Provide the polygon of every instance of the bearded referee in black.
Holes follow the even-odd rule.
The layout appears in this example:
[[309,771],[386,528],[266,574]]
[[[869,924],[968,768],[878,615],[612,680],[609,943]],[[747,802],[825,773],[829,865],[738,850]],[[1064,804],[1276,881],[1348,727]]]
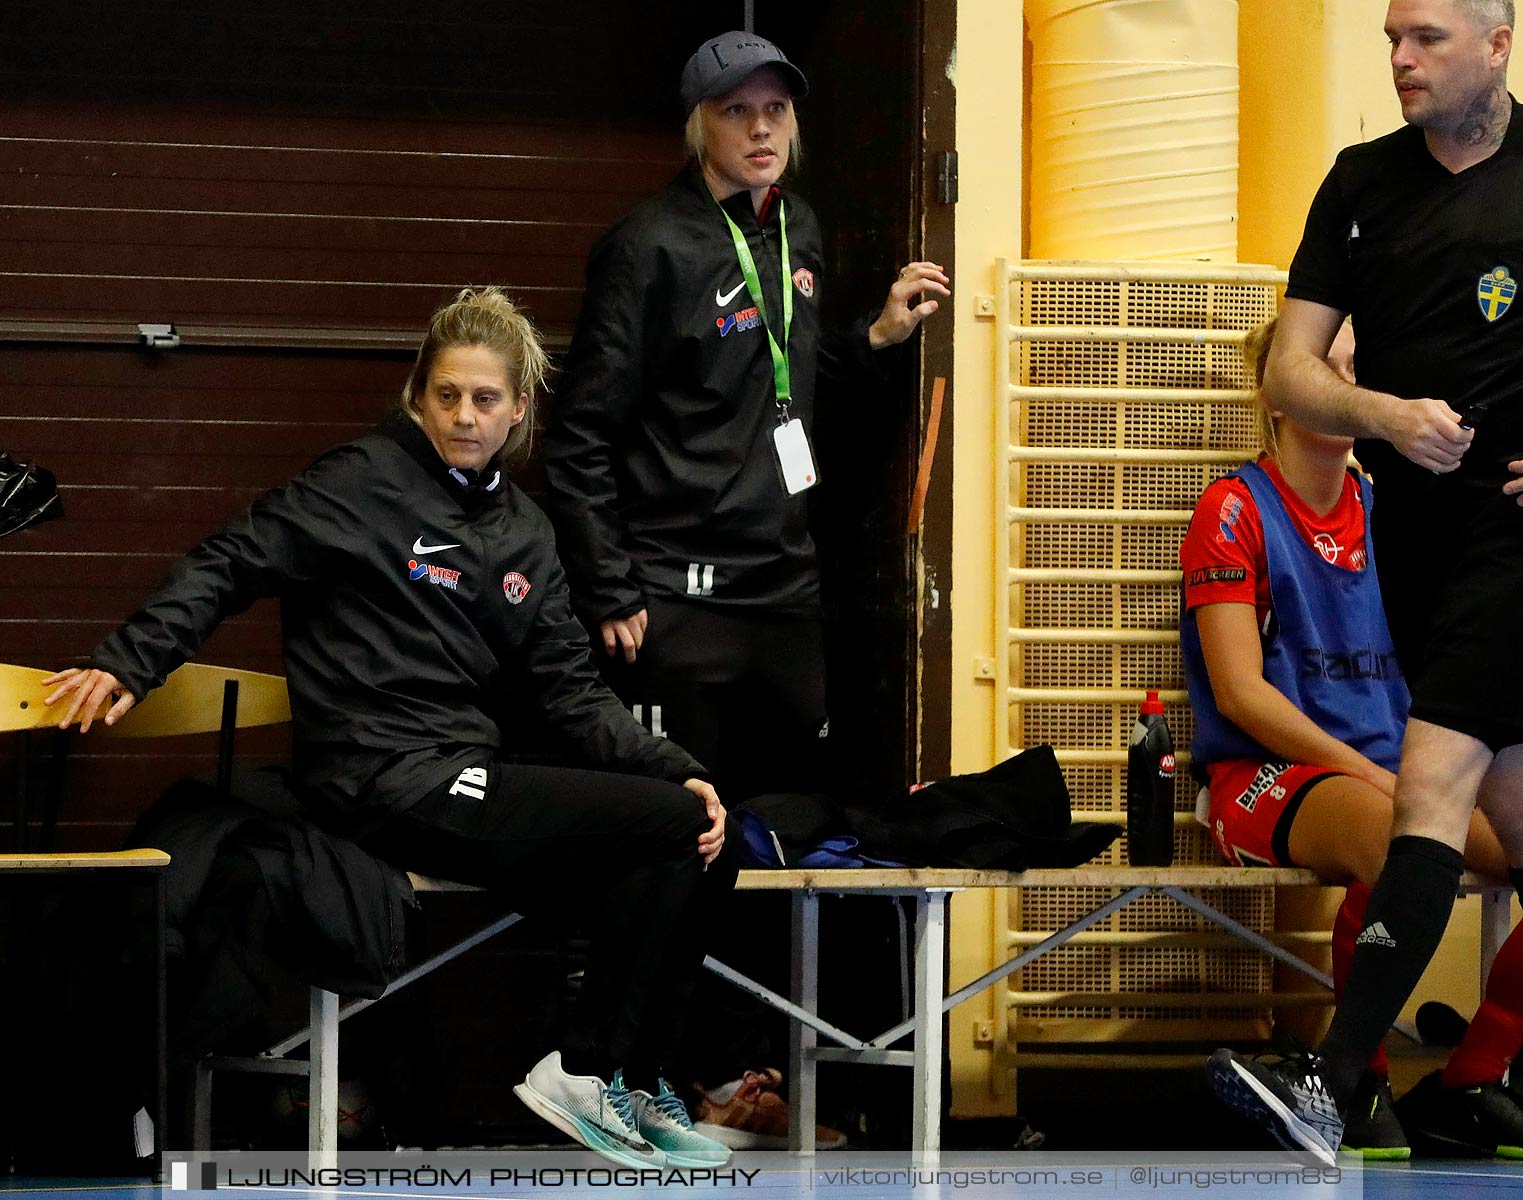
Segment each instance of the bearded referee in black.
[[[1319,1052],[1265,1065],[1221,1049],[1207,1066],[1221,1099],[1263,1124],[1284,1144],[1330,1157],[1339,1145],[1346,1108],[1366,1061],[1411,993],[1444,933],[1458,887],[1467,822],[1478,802],[1503,841],[1515,884],[1523,884],[1523,623],[1518,612],[1523,576],[1523,376],[1523,115],[1505,87],[1515,14],[1513,0],[1391,0],[1385,24],[1405,129],[1343,151],[1314,199],[1295,259],[1264,386],[1266,401],[1314,430],[1357,436],[1356,455],[1375,478],[1374,534],[1384,603],[1413,700],[1399,769],[1390,852],[1369,903],[1342,1001]],[[1358,387],[1341,380],[1323,360],[1346,313],[1354,318]]]

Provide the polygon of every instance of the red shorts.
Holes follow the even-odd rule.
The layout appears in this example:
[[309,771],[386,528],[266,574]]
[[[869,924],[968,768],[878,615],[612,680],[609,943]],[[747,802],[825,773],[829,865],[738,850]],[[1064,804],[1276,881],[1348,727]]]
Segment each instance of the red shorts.
[[1294,817],[1307,792],[1317,781],[1343,773],[1326,767],[1249,759],[1214,763],[1208,767],[1209,785],[1208,831],[1224,859],[1238,866],[1295,866],[1289,851],[1289,836]]

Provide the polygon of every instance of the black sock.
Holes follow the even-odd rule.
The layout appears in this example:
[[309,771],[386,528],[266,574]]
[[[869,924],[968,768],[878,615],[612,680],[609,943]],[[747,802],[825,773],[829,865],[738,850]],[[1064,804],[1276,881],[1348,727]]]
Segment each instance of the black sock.
[[659,1088],[660,1068],[647,1064],[628,1065],[624,1070],[624,1081],[627,1089],[643,1091],[653,1096],[657,1094]]
[[590,1076],[602,1080],[605,1084],[611,1082],[616,1066],[604,1056],[583,1051],[577,1048],[563,1047],[561,1054],[561,1067],[567,1074],[575,1076]]
[[1322,1076],[1342,1112],[1346,1109],[1367,1063],[1416,985],[1441,940],[1451,914],[1463,866],[1463,854],[1436,840],[1414,836],[1393,837],[1384,867],[1372,891],[1341,1000],[1320,1051],[1323,1058]]

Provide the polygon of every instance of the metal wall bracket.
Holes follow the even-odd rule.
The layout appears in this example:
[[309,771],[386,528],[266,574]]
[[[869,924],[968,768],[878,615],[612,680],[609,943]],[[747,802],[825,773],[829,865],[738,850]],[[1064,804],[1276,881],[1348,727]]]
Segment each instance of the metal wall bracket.
[[142,342],[147,348],[159,350],[177,348],[180,344],[180,337],[171,324],[138,323],[137,329]]
[[937,156],[937,198],[940,203],[950,205],[958,202],[958,152],[954,150],[941,152]]

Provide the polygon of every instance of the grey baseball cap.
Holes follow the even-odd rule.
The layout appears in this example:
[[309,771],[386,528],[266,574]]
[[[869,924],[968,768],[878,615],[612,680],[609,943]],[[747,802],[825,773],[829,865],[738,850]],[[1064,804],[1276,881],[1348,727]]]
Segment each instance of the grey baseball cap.
[[793,97],[807,94],[808,85],[803,73],[789,61],[780,48],[764,38],[742,31],[731,31],[708,40],[690,57],[682,73],[680,91],[685,113],[690,113],[703,99],[723,95],[737,87],[751,74],[761,67],[772,67],[783,77]]

